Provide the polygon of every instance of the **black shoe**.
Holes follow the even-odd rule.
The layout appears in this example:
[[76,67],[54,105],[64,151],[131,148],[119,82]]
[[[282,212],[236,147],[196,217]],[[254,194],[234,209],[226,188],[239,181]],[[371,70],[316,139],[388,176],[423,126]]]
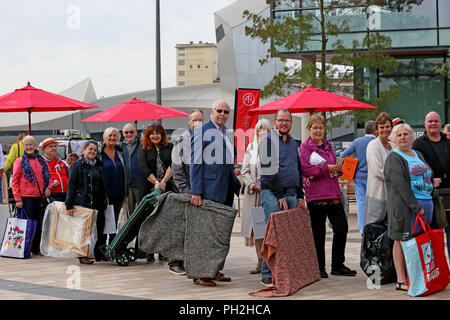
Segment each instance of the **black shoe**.
[[324,270],[320,270],[320,274],[321,278],[328,278],[328,273]]
[[343,264],[340,268],[336,269],[332,269],[331,273],[332,275],[345,276],[354,276],[358,273],[354,270],[352,270],[347,267],[344,265]]
[[155,262],[155,258],[153,253],[152,253],[148,255],[147,255],[146,259],[148,260],[146,261],[152,263]]
[[168,259],[168,258],[164,256],[160,253],[158,253],[158,260],[161,261],[167,261]]

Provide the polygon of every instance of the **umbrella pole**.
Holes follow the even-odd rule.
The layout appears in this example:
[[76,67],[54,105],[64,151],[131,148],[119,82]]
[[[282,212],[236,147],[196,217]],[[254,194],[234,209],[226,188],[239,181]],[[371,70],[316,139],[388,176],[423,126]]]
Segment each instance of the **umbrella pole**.
[[138,126],[137,125],[138,121],[136,120],[135,119],[134,123],[136,131],[138,130]]
[[29,135],[31,135],[31,112],[32,111],[28,110],[28,120],[29,124],[28,126],[29,128],[28,127],[29,131]]

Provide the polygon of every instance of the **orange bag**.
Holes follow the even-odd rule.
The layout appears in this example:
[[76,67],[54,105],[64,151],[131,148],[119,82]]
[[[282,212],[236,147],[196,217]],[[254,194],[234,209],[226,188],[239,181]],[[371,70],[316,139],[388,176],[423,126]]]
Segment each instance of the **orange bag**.
[[356,158],[350,157],[345,157],[344,162],[342,167],[342,171],[343,173],[340,177],[340,178],[348,180],[350,180],[350,181],[354,179],[355,172],[357,167],[358,161]]

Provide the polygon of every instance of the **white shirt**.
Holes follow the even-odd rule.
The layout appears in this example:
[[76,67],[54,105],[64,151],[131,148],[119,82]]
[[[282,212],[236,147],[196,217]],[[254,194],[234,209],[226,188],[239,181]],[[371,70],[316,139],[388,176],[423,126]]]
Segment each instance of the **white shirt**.
[[0,169],[4,169],[5,167],[5,158],[3,154],[2,147],[1,143],[0,145]]

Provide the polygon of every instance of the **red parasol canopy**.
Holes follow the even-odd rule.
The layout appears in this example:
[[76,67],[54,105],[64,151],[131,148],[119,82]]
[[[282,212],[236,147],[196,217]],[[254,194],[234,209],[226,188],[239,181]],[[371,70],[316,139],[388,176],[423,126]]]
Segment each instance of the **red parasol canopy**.
[[153,120],[176,117],[187,116],[187,112],[182,111],[172,108],[155,104],[142,100],[137,99],[134,97],[128,101],[100,112],[80,121],[83,122],[99,122],[122,121],[135,121],[135,122],[143,120]]
[[315,88],[310,85],[308,87],[293,94],[262,106],[258,108],[251,109],[250,112],[256,112],[259,114],[271,114],[280,109],[287,109],[292,113],[332,112],[337,111],[361,109],[377,109],[377,107],[364,103],[348,97]]
[[0,112],[28,112],[29,124],[29,134],[31,134],[31,112],[69,111],[97,108],[99,107],[92,105],[56,94],[33,87],[32,87],[29,81],[24,88],[16,89],[13,91],[0,97]]

